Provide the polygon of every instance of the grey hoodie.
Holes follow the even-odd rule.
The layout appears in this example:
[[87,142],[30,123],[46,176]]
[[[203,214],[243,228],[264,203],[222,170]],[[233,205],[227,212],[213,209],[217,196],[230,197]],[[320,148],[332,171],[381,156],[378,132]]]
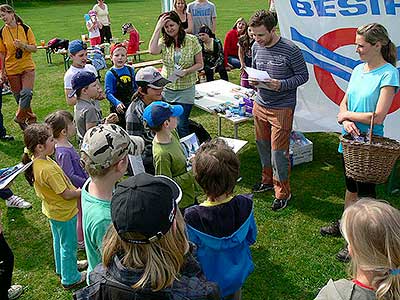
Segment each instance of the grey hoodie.
[[375,300],[376,296],[374,291],[361,287],[357,285],[351,281],[346,279],[341,279],[334,282],[331,278],[327,284],[327,285],[323,287],[315,299],[316,300]]

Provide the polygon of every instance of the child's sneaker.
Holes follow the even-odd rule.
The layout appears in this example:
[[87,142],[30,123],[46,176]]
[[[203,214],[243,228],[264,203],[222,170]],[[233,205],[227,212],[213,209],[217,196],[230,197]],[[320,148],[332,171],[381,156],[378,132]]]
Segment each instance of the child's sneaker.
[[31,203],[30,203],[26,201],[22,198],[18,196],[14,195],[13,195],[6,199],[6,206],[11,208],[15,208],[28,209],[32,207]]
[[77,249],[78,247],[78,251],[85,251],[85,245],[84,241],[80,241],[82,242],[78,242]]
[[23,292],[24,291],[23,286],[19,285],[12,285],[8,290],[8,299],[11,300],[17,299]]
[[77,263],[77,267],[79,271],[82,271],[87,269],[88,267],[88,261],[86,260],[78,260]]
[[320,228],[320,232],[322,236],[327,236],[327,235],[336,237],[340,237],[341,236],[340,225],[340,221],[338,220],[331,224]]
[[346,245],[337,253],[336,257],[340,262],[347,263],[349,262],[351,258],[349,253],[347,245]]
[[70,290],[78,287],[82,284],[85,283],[86,279],[87,273],[88,272],[84,271],[79,274],[81,274],[81,278],[76,282],[72,284],[68,285],[66,285],[62,284],[62,285],[65,290]]
[[276,211],[284,209],[287,205],[289,201],[291,198],[291,194],[285,199],[279,199],[275,198],[272,204],[271,209],[274,211]]
[[266,191],[271,190],[274,188],[272,184],[257,183],[253,186],[252,191],[257,193],[258,192],[262,192]]
[[2,94],[3,95],[11,94],[11,90],[9,86],[3,85]]

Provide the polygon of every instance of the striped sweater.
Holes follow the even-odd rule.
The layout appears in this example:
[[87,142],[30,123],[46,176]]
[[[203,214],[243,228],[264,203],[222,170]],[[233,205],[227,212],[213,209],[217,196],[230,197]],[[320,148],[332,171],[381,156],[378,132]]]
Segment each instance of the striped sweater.
[[257,103],[265,107],[272,108],[294,108],[296,104],[296,95],[297,87],[307,82],[309,77],[307,67],[300,49],[291,41],[285,38],[280,37],[279,41],[271,47],[264,47],[255,42],[252,47],[252,55],[253,59],[252,63],[252,67],[260,70],[267,71],[272,79],[277,79],[281,81],[281,88],[278,92],[262,88],[259,88],[256,99]]

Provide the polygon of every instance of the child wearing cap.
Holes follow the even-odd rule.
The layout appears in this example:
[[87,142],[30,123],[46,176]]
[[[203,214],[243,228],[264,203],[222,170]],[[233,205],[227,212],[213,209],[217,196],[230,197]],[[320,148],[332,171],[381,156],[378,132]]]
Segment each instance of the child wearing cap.
[[128,134],[142,137],[144,139],[145,149],[142,154],[142,158],[146,173],[155,174],[153,162],[152,145],[154,137],[154,132],[148,127],[144,125],[143,113],[145,108],[146,107],[153,102],[162,100],[162,92],[165,85],[170,82],[161,76],[160,72],[155,68],[150,66],[150,67],[141,68],[136,74],[136,82],[138,86],[138,89],[132,98],[132,102],[126,112],[126,127]]
[[132,96],[137,89],[137,84],[136,86],[134,68],[125,64],[127,60],[127,50],[123,44],[117,43],[111,47],[110,53],[113,65],[105,74],[105,87],[106,97],[110,103],[110,113],[117,113],[119,120],[117,124],[125,129],[126,128],[125,115],[126,110],[130,104]]
[[124,36],[128,32],[130,37],[129,37],[127,53],[130,54],[135,54],[139,49],[140,41],[140,37],[139,33],[132,23],[126,23],[122,25],[122,32]]
[[192,206],[185,210],[185,218],[189,239],[198,246],[197,257],[208,279],[217,282],[220,287],[222,296],[226,299],[241,299],[241,288],[249,274],[253,271],[254,267],[249,247],[256,241],[257,230],[254,218],[252,195],[234,195],[233,191],[239,176],[240,164],[238,157],[228,145],[221,139],[215,139],[200,146],[193,160],[193,171],[195,178],[207,196],[207,200],[199,205]]
[[75,107],[74,119],[76,124],[78,140],[80,144],[87,130],[103,122],[107,124],[113,123],[115,124],[118,120],[116,113],[112,113],[106,117],[104,121],[102,119],[102,113],[100,108],[95,103],[98,96],[102,91],[102,90],[94,74],[90,72],[79,72],[72,77],[72,91],[69,95],[70,98],[76,94],[77,99],[77,103]]
[[[207,281],[198,263],[192,255],[192,245],[188,243],[184,222],[177,205],[183,195],[180,187],[170,178],[163,176],[154,176],[144,173],[128,178],[117,186],[111,202],[111,212],[112,224],[109,228],[104,239],[104,245],[102,253],[102,264],[97,266],[89,277],[94,284],[76,292],[73,297],[78,300],[88,299],[89,295],[96,299],[105,294],[114,299],[118,290],[118,299],[168,299],[172,300],[185,299],[212,300],[220,299],[218,288],[215,283]],[[111,288],[110,281],[113,286],[117,285],[119,289]],[[98,284],[106,279],[105,285]]]
[[126,172],[128,164],[128,154],[136,155],[140,154],[143,148],[136,140],[134,144],[125,130],[114,124],[103,124],[92,128],[87,131],[84,137],[81,148],[81,160],[85,169],[90,176],[82,188],[82,197],[81,197],[83,217],[83,228],[86,253],[88,261],[88,275],[97,264],[101,262],[101,253],[103,236],[111,222],[110,207],[110,202],[113,190],[116,183]]
[[102,25],[97,19],[97,12],[94,10],[89,10],[88,14],[90,18],[86,21],[86,26],[88,30],[90,43],[91,46],[95,46],[101,44],[101,40],[100,29]]
[[[72,91],[72,79],[75,74],[79,72],[85,71],[93,73],[97,78],[98,74],[94,66],[90,64],[87,64],[87,44],[80,40],[74,40],[69,43],[68,50],[70,59],[72,63],[70,67],[67,71],[64,76],[64,83],[65,95],[67,104],[72,106],[76,104],[76,96],[69,97],[69,95]],[[103,99],[105,95],[100,94],[98,99]]]
[[144,111],[143,117],[148,126],[155,132],[155,136],[153,140],[153,161],[156,174],[168,176],[177,182],[183,191],[183,196],[179,207],[184,208],[195,203],[195,181],[192,172],[187,170],[187,159],[183,148],[180,143],[178,134],[176,130],[178,122],[178,118],[183,112],[183,107],[180,105],[173,106],[165,102],[157,101],[147,106]]

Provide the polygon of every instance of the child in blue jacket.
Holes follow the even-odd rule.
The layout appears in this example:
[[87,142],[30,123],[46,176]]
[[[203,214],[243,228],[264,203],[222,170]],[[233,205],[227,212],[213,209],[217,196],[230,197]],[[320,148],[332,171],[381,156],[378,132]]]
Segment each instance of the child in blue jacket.
[[113,67],[108,70],[105,75],[105,87],[106,97],[110,104],[110,113],[117,113],[119,120],[117,124],[124,129],[126,129],[125,113],[131,102],[131,98],[138,88],[135,79],[135,72],[133,67],[126,65],[127,59],[127,50],[123,44],[118,43],[111,47],[110,53],[113,64]]
[[198,248],[197,257],[207,278],[212,281],[217,282],[220,287],[222,296],[226,299],[241,299],[241,288],[249,274],[253,271],[254,267],[249,247],[255,242],[257,234],[256,224],[254,219],[252,195],[233,195],[233,191],[239,175],[240,163],[238,157],[228,145],[221,139],[215,139],[202,145],[193,160],[193,171],[195,178],[207,196],[207,200],[199,205],[192,206],[185,210],[185,219],[189,236],[189,240],[196,244]]

